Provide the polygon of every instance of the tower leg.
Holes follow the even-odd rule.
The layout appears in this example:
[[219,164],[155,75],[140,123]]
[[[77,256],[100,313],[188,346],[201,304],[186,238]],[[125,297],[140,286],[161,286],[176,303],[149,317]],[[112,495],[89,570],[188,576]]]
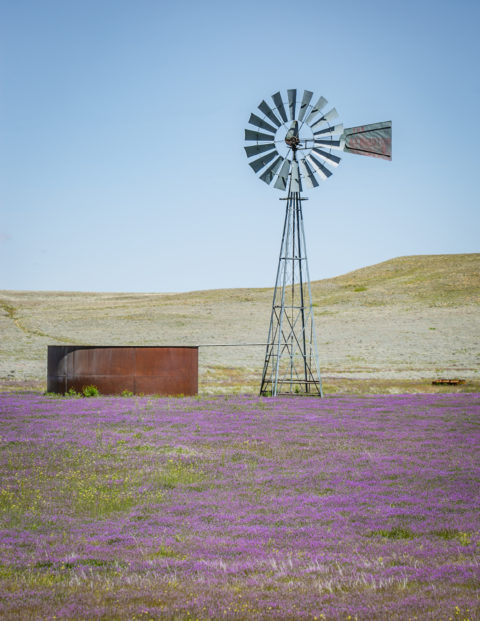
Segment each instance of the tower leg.
[[262,379],[259,395],[303,394],[323,396],[312,304],[311,290],[306,249],[300,193],[289,191],[276,278]]

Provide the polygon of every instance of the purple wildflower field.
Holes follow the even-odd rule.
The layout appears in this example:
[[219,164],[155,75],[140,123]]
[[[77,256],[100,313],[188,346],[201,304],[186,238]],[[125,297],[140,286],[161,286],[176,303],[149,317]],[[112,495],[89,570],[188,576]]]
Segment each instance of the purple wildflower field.
[[340,620],[480,619],[480,453],[480,394],[457,394],[308,398],[207,397],[199,398],[107,397],[80,399],[24,394],[0,394],[0,618],[9,619],[294,619]]

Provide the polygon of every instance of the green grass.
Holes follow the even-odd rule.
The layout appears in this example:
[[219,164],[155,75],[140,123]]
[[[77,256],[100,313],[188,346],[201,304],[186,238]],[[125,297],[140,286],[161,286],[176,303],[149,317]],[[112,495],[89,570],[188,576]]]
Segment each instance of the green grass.
[[[65,514],[103,519],[115,514],[127,512],[141,501],[145,505],[151,506],[162,502],[166,490],[187,485],[199,484],[203,479],[203,474],[194,462],[184,460],[181,455],[165,458],[152,469],[133,470],[123,455],[125,444],[104,445],[100,442],[96,449],[70,447],[52,451],[45,449],[42,459],[44,466],[36,471],[35,481],[25,474],[33,466],[29,454],[16,451],[9,463],[8,484],[5,477],[0,492],[0,524],[11,527],[21,523],[26,519],[32,529],[39,528],[38,518],[48,512],[48,506],[63,506]],[[112,473],[112,460],[116,465]]]
[[374,531],[371,531],[370,536],[380,536],[389,539],[393,540],[408,539],[413,539],[416,535],[408,528],[399,526],[395,526],[390,529],[382,529]]

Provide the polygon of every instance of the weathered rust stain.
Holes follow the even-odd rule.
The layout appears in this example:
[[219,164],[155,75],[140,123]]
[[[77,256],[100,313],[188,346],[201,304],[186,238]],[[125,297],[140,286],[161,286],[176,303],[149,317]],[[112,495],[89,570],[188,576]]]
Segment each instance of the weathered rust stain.
[[386,122],[349,128],[344,132],[345,144],[345,151],[362,155],[390,160],[392,159],[392,127],[391,122]]

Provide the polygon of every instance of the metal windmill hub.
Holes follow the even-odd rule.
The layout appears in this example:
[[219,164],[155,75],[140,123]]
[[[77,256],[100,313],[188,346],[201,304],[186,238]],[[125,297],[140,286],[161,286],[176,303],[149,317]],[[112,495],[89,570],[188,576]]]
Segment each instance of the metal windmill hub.
[[297,149],[300,144],[300,140],[297,136],[293,136],[289,138],[285,137],[285,143],[294,150],[298,150]]
[[336,154],[340,151],[391,160],[391,121],[353,127],[345,129],[343,124],[331,124],[339,115],[334,107],[324,113],[328,101],[322,96],[314,100],[313,92],[305,90],[301,99],[297,99],[297,89],[289,89],[285,99],[279,91],[272,96],[273,105],[263,100],[258,107],[262,115],[250,114],[249,128],[245,130],[246,152],[251,167],[261,180],[279,190],[287,191],[285,218],[261,385],[259,394],[315,394],[323,396],[319,365],[302,210],[303,183],[311,188],[319,186],[319,180],[325,180],[332,175],[332,170],[339,165],[341,158]]

